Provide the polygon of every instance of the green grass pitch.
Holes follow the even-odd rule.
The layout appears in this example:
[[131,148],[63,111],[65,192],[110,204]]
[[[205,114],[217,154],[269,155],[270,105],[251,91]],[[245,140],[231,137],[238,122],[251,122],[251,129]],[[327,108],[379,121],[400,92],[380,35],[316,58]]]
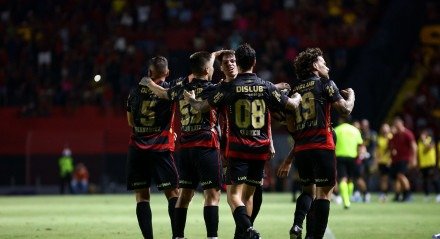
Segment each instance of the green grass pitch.
[[[77,238],[141,238],[135,214],[135,200],[133,195],[118,195],[55,196],[0,196],[0,238]],[[416,195],[413,202],[407,203],[381,203],[374,197],[372,203],[353,203],[350,210],[345,210],[340,206],[332,203],[329,222],[329,228],[336,239],[380,239],[401,238],[424,239],[430,238],[434,234],[440,232],[440,204],[433,201],[424,202],[422,195]],[[292,223],[294,207],[290,194],[265,193],[262,208],[255,224],[263,238],[271,239],[288,238],[288,231]],[[161,194],[153,194],[151,201],[152,205],[154,234],[156,239],[171,238],[166,198]],[[192,239],[206,238],[203,216],[203,200],[201,194],[196,194],[191,204],[188,214],[185,237]],[[220,209],[219,238],[233,238],[234,223],[228,206],[226,202],[226,195],[222,193]]]

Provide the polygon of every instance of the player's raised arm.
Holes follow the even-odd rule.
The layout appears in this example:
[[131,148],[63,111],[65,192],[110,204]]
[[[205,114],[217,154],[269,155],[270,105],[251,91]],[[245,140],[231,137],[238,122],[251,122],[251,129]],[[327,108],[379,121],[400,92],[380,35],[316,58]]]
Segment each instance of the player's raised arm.
[[338,100],[332,103],[332,105],[338,112],[344,116],[345,116],[349,115],[352,111],[354,106],[355,99],[355,95],[353,89],[349,88],[339,91],[344,98]]
[[301,103],[302,99],[301,95],[299,93],[295,92],[288,100],[286,106],[287,109],[294,110],[299,107],[300,103]]
[[168,92],[168,90],[157,84],[149,77],[143,77],[141,80],[141,81],[145,81],[146,84],[145,85],[156,95],[160,98],[165,99],[169,99]]
[[185,100],[189,102],[192,108],[193,108],[198,111],[205,112],[209,110],[210,108],[210,106],[207,100],[198,100],[195,98],[195,94],[193,90],[189,92],[185,90],[184,92],[184,96]]

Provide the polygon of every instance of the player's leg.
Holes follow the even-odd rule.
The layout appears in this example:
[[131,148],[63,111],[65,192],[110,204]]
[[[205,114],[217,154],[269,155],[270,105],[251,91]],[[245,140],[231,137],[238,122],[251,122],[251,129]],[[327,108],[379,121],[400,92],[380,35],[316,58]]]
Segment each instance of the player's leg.
[[400,161],[398,165],[399,165],[398,168],[397,179],[400,183],[402,192],[403,192],[403,196],[402,201],[407,202],[405,201],[410,201],[411,197],[410,188],[410,183],[406,175],[408,168],[408,162],[404,161]]
[[[245,231],[252,228],[252,224],[248,215],[246,207],[242,200],[243,193],[245,182],[247,178],[247,173],[249,169],[248,162],[243,160],[237,159],[228,159],[229,164],[226,172],[227,194],[227,200],[232,212],[233,216],[236,226],[236,232]],[[233,238],[240,238],[238,234]]]
[[339,190],[343,203],[344,208],[347,209],[351,206],[350,198],[348,182],[349,184],[348,175],[348,174],[351,169],[350,168],[350,159],[346,157],[338,157],[337,160],[337,170],[339,179],[339,183],[338,184]]
[[150,193],[149,189],[151,184],[152,166],[152,160],[144,160],[145,153],[138,149],[134,147],[129,147],[128,154],[126,169],[127,173],[127,190],[135,190],[136,206],[136,214],[139,226],[144,238],[153,238],[152,219],[152,215],[150,205]]
[[150,204],[150,192],[149,188],[147,189],[140,189],[136,190],[135,195],[136,193],[136,200],[137,204],[136,209],[136,213],[138,221],[138,223],[144,238],[153,238],[152,219],[152,214]]
[[255,191],[253,195],[252,202],[252,212],[250,218],[250,219],[253,225],[255,221],[257,216],[259,213],[263,199],[262,196],[263,192],[263,188],[261,184],[260,185],[255,187]]
[[324,150],[315,150],[317,160],[316,167],[316,198],[314,202],[314,213],[313,236],[314,239],[319,239],[323,238],[328,222],[329,215],[330,209],[330,201],[332,193],[336,180],[335,175],[336,175],[335,166],[336,161],[334,155],[334,151]]
[[178,183],[179,179],[177,169],[174,158],[172,152],[166,151],[168,152],[158,152],[150,153],[149,158],[153,158],[157,160],[152,160],[155,162],[153,166],[154,174],[155,181],[159,190],[163,191],[168,201],[168,211],[173,237],[175,237],[175,232],[176,228],[175,223],[175,206],[177,202],[179,194]]
[[222,166],[218,150],[213,148],[208,148],[206,149],[197,149],[198,154],[196,163],[195,167],[196,166],[200,180],[202,186],[204,191],[204,209],[203,211],[207,234],[207,238],[218,238],[219,209],[218,207],[220,199],[220,190],[222,183]]
[[297,198],[296,203],[296,208],[295,208],[293,224],[289,232],[291,238],[301,238],[303,227],[303,222],[310,209],[315,196],[315,190],[313,182],[314,175],[313,168],[313,159],[308,151],[304,151],[296,154],[295,157],[295,167],[297,168],[299,175],[299,180],[302,184],[302,191],[301,195]]

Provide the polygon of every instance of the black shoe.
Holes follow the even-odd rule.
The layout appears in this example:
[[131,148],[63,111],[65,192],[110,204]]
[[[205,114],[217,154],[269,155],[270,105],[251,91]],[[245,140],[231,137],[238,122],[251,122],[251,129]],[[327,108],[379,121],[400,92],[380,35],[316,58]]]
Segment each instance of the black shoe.
[[261,237],[258,231],[256,231],[253,227],[249,227],[246,231],[245,235],[246,235],[245,239],[261,239]]
[[289,232],[290,235],[290,239],[301,239],[302,237],[302,229],[300,227],[296,226],[295,226],[291,228]]

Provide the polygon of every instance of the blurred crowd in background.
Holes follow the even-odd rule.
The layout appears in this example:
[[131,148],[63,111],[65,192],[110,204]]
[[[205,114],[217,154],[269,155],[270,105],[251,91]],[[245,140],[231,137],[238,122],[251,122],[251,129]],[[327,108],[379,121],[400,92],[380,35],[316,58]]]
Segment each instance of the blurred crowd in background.
[[[274,82],[289,81],[295,78],[291,62],[300,50],[309,46],[318,46],[326,50],[333,77],[343,76],[346,71],[350,51],[360,46],[368,40],[380,15],[382,5],[376,0],[277,0],[206,1],[194,0],[138,1],[134,0],[92,1],[69,0],[65,1],[1,1],[0,24],[0,106],[20,106],[24,116],[50,115],[52,106],[66,106],[97,105],[121,110],[129,90],[143,74],[147,59],[158,54],[169,57],[172,77],[188,73],[184,63],[192,52],[202,50],[212,51],[222,48],[234,48],[244,41],[250,43],[258,53],[257,71],[260,77]],[[99,73],[103,79],[97,83],[92,78]]]

